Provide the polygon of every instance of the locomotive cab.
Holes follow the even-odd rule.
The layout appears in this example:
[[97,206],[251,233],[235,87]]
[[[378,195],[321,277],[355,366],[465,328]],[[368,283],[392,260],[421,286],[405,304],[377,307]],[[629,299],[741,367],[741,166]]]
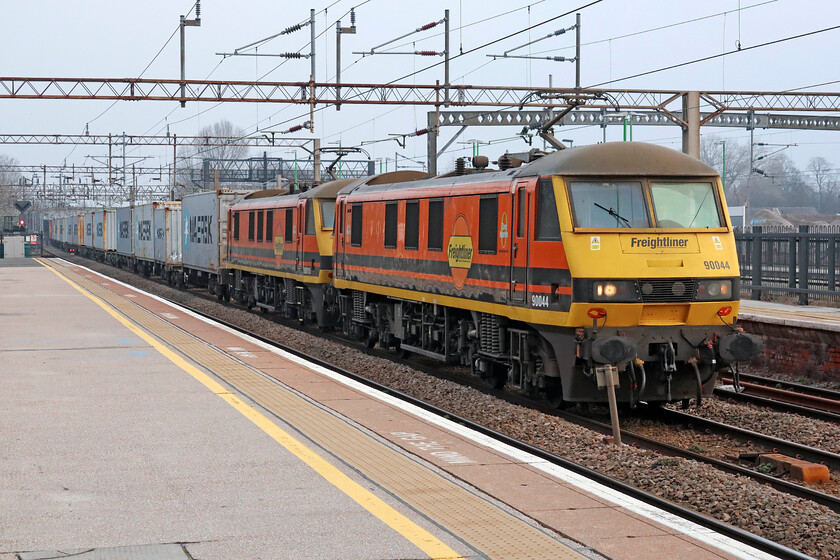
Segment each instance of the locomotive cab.
[[742,333],[735,324],[738,311],[740,277],[735,244],[720,182],[715,170],[679,152],[645,144],[618,143],[572,149],[551,177],[565,256],[571,277],[572,293],[565,329],[542,328],[544,334],[556,351],[564,401],[602,401],[593,370],[601,365],[614,365],[619,369],[619,399],[633,403],[640,400],[666,402],[710,395],[718,370],[732,362],[751,359],[759,350],[758,339]]

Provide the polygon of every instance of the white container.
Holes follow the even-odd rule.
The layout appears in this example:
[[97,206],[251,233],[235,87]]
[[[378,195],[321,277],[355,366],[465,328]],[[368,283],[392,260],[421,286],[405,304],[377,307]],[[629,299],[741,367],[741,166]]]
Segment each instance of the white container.
[[116,210],[117,232],[117,237],[116,250],[118,254],[125,256],[131,256],[133,252],[132,217],[132,207],[123,207]]
[[134,210],[134,226],[133,230],[134,248],[135,257],[140,260],[149,261],[154,261],[154,205],[150,203],[136,206]]
[[181,202],[156,202],[154,207],[155,239],[154,243],[155,261],[170,266],[180,266],[182,259],[182,241]]
[[116,250],[117,242],[116,210],[107,209],[94,211],[93,216],[94,224],[93,247],[98,250],[107,252]]

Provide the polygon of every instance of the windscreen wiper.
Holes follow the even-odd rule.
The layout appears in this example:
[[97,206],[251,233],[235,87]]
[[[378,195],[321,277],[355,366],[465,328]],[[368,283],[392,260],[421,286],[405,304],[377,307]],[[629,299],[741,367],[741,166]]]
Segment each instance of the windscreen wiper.
[[710,188],[709,190],[707,190],[705,195],[698,208],[691,222],[688,227],[693,227],[693,225],[699,215],[700,212],[707,199],[709,194],[712,192]]
[[627,228],[631,227],[630,222],[625,218],[620,215],[611,208],[607,208],[597,203],[594,203],[595,206],[603,210],[613,217],[622,222]]

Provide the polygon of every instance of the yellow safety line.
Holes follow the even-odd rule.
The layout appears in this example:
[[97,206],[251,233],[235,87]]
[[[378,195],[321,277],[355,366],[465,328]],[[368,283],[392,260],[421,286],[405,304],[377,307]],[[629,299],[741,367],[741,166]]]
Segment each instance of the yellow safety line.
[[176,365],[188,373],[224,400],[275,440],[308,465],[320,475],[359,504],[368,511],[404,537],[433,559],[448,560],[464,560],[462,556],[442,542],[433,535],[410,520],[350,478],[309,448],[279,427],[261,413],[229,392],[226,388],[173,352],[137,326],[121,315],[109,305],[81,287],[51,266],[47,265],[36,258],[35,260],[45,266],[81,293],[94,302]]

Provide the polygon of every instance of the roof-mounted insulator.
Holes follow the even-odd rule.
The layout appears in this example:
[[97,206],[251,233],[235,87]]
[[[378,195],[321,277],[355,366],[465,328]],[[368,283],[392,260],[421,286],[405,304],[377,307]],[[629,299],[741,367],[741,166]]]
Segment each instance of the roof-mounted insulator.
[[500,171],[504,171],[512,167],[512,162],[507,154],[502,154],[504,155],[500,156],[497,163]]
[[356,18],[354,8],[351,8],[350,16],[351,22],[351,27],[355,27],[356,23]]
[[454,174],[458,176],[466,175],[466,162],[464,157],[460,157],[456,159],[456,166]]

